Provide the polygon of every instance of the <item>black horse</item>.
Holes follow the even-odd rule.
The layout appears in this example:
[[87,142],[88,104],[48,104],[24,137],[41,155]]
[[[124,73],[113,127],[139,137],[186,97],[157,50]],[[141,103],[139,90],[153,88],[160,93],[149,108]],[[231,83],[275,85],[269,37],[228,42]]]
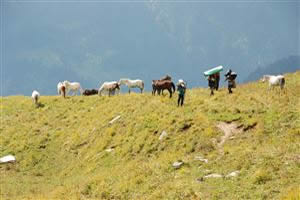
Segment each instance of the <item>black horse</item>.
[[85,96],[95,95],[98,94],[98,90],[94,89],[88,90],[90,89],[85,89],[83,93],[84,97]]

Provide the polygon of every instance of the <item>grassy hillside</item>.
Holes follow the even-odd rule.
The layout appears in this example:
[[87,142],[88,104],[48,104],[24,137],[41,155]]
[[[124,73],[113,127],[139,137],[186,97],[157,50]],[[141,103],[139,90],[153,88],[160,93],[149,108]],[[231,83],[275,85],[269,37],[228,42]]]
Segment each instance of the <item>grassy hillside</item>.
[[[158,96],[152,97],[150,93],[140,94],[126,94],[110,97],[86,97],[80,96],[64,99],[57,96],[41,96],[42,106],[36,109],[30,98],[22,96],[2,97],[1,105],[0,156],[11,154],[16,155],[17,163],[0,165],[0,173],[1,199],[300,199],[300,71],[293,74],[287,74],[287,95],[280,95],[275,91],[267,92],[267,85],[262,83],[251,83],[239,86],[230,96],[224,88],[211,98],[208,89],[196,89],[188,90],[184,107],[179,109],[176,105],[177,95],[171,99],[166,96]],[[217,128],[220,122],[235,123],[237,127],[235,133],[225,140],[224,132]],[[241,171],[237,177],[225,178],[202,178],[206,175],[213,173],[224,175],[237,170]],[[172,164],[180,159],[185,164],[179,169],[173,169]],[[164,130],[168,136],[159,141],[159,136]],[[198,156],[208,159],[207,163],[194,159]],[[112,124],[108,123],[120,114],[120,118]]]

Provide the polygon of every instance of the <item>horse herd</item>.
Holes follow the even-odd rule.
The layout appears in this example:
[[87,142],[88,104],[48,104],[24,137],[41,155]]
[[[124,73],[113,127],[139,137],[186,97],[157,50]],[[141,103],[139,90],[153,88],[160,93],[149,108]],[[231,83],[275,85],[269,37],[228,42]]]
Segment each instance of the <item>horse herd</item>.
[[[68,94],[74,95],[78,93],[79,91],[81,95],[87,96],[94,95],[99,94],[97,95],[101,96],[103,92],[107,92],[109,97],[110,96],[116,94],[116,92],[119,93],[121,85],[125,85],[129,88],[128,92],[130,93],[132,88],[139,88],[141,93],[143,93],[144,89],[144,81],[139,79],[134,80],[121,78],[117,83],[117,81],[105,82],[98,88],[100,89],[87,89],[83,90],[79,82],[71,82],[67,81],[59,82],[57,86],[57,90],[58,94],[63,96],[64,98]],[[164,90],[168,90],[170,94],[170,98],[175,91],[175,85],[172,81],[170,76],[166,74],[166,76],[158,80],[153,80],[152,83],[152,89],[153,89],[152,93],[154,96],[157,92],[160,96],[160,93]]]
[[[113,94],[119,93],[121,85],[127,85],[130,94],[132,88],[139,88],[142,94],[144,90],[144,81],[139,79],[135,80],[121,78],[119,81],[104,82],[99,89],[87,89],[83,90],[79,82],[70,82],[66,80],[57,84],[57,90],[58,94],[64,97],[71,92],[73,96],[79,91],[81,95],[87,96],[94,95],[98,94],[100,97],[103,92],[108,92],[108,96],[115,95]],[[172,95],[176,90],[175,85],[172,81],[172,78],[168,75],[167,75],[158,80],[152,80],[152,95],[156,95],[156,91],[160,95],[164,90],[168,90],[171,99]],[[280,86],[281,89],[284,89],[285,83],[285,77],[282,75],[272,76],[274,75],[264,75],[261,80],[263,82],[268,81],[269,85],[269,90],[275,87],[273,86]],[[38,100],[40,96],[38,91],[34,90],[32,94],[32,98],[34,103],[38,106]]]

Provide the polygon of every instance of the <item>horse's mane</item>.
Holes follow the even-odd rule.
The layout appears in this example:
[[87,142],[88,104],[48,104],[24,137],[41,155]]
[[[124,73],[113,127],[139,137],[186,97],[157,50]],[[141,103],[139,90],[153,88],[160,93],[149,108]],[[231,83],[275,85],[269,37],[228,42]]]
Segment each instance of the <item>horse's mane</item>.
[[161,81],[166,80],[172,80],[172,77],[168,75],[165,76],[160,79]]

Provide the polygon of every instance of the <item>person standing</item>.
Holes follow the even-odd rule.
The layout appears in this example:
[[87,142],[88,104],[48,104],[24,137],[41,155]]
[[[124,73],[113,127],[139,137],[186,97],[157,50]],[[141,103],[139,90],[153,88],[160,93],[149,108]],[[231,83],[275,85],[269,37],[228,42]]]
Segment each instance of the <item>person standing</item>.
[[217,92],[219,88],[220,76],[220,72],[217,73],[213,75],[215,79],[215,85],[216,83],[215,88]]
[[214,92],[213,92],[216,87],[216,80],[214,75],[209,75],[207,79],[208,81],[208,86],[210,87],[211,93],[210,94],[211,96],[214,95]]
[[231,71],[233,70],[229,69],[225,75],[226,78],[225,81],[228,81],[228,90],[229,94],[233,93],[232,90],[232,88],[236,88],[236,85],[235,80],[237,76],[237,73]]
[[184,102],[184,100],[186,89],[186,84],[181,78],[178,82],[177,86],[178,96],[178,102],[177,100],[178,106],[180,105],[183,106]]

